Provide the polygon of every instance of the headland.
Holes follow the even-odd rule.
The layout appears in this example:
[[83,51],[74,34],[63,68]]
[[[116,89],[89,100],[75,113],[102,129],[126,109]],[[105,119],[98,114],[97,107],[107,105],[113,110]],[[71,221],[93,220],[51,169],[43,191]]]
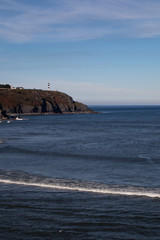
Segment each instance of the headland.
[[74,101],[72,97],[64,93],[57,91],[49,91],[32,89],[0,89],[0,118],[2,119],[6,119],[11,115],[29,115],[52,114],[57,114],[90,113],[94,113],[94,111],[84,104],[76,101]]

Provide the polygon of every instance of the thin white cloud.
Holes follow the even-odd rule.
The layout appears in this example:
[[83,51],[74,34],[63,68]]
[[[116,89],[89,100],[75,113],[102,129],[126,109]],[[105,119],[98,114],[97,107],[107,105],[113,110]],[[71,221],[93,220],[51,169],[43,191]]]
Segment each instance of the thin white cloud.
[[59,1],[55,0],[50,0],[40,1],[42,5],[33,5],[33,1],[29,0],[27,4],[23,4],[23,2],[19,0],[0,0],[0,38],[10,40],[8,41],[23,42],[43,38],[54,41],[59,40],[74,40],[99,38],[111,36],[140,37],[154,37],[160,35],[160,3],[156,0],[109,0],[63,0]]

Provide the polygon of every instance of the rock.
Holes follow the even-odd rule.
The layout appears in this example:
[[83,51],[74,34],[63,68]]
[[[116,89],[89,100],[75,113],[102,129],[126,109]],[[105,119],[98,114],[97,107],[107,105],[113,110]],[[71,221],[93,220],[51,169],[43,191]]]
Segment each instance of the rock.
[[4,111],[6,111],[6,116],[8,116],[8,114],[39,114],[46,113],[50,114],[57,113],[63,114],[70,113],[91,113],[95,112],[93,111],[85,105],[81,103],[77,102],[76,102],[68,95],[64,93],[56,91],[52,91],[32,90],[21,89],[12,90],[8,89],[10,90],[6,90],[0,91],[0,107],[1,111],[0,114],[0,118],[2,118],[2,111],[3,113],[3,118],[5,115]]
[[2,110],[1,108],[0,113],[0,118],[1,120],[5,120],[9,119],[9,117],[6,113],[6,110]]

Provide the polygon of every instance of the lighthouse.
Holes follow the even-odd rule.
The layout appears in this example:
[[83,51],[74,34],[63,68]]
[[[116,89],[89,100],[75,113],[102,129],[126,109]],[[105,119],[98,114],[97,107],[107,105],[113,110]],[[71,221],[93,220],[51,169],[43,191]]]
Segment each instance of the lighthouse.
[[48,83],[48,91],[50,91],[50,83]]

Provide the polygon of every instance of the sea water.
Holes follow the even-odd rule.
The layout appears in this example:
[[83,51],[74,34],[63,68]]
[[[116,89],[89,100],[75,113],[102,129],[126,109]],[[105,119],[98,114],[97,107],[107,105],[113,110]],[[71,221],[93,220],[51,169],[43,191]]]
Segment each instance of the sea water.
[[0,123],[0,211],[1,215],[0,222],[0,239],[38,239],[109,239],[160,239],[160,107],[152,106],[91,106],[95,110],[100,112],[96,114],[82,114],[62,115],[26,116],[24,121],[12,121],[8,123],[4,121]]

